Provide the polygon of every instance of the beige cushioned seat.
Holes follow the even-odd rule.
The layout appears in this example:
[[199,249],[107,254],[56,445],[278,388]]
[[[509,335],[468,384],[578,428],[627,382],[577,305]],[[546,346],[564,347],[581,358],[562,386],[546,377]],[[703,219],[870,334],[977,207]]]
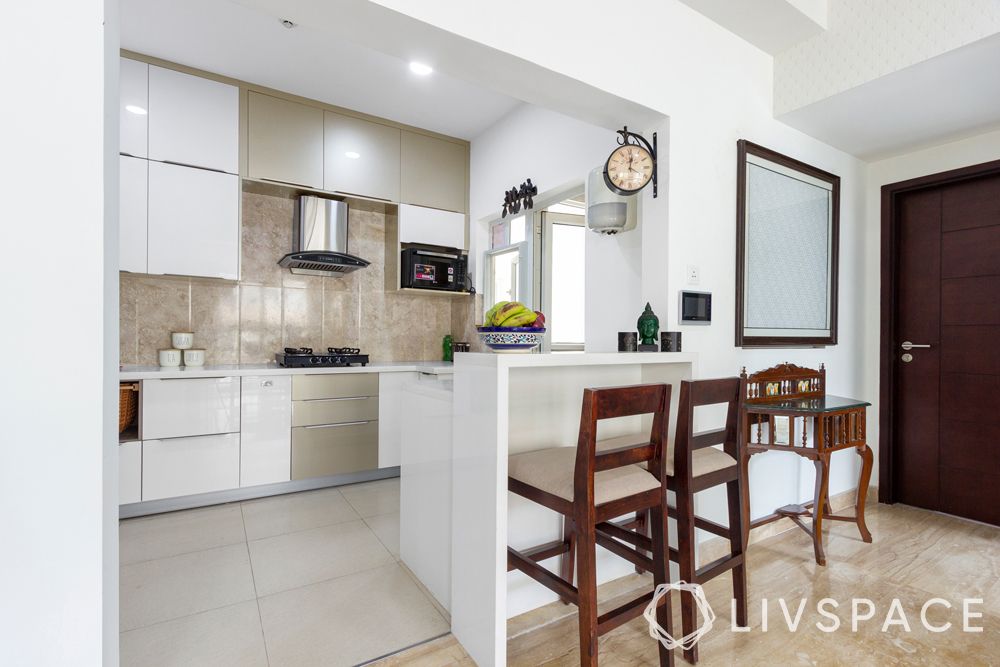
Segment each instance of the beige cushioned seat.
[[[704,475],[736,465],[737,461],[732,457],[723,451],[714,447],[708,447],[696,450],[692,454],[693,478]],[[639,445],[648,442],[648,436],[643,434],[632,434],[598,441],[597,452],[612,450],[623,447]],[[674,465],[673,448],[669,447],[667,452],[666,473],[669,478],[674,476]]]
[[[508,471],[509,476],[531,486],[571,502],[574,498],[574,476],[577,447],[553,447],[509,456]],[[597,472],[594,481],[595,506],[660,487],[660,483],[655,476],[637,465],[629,465],[618,468]]]

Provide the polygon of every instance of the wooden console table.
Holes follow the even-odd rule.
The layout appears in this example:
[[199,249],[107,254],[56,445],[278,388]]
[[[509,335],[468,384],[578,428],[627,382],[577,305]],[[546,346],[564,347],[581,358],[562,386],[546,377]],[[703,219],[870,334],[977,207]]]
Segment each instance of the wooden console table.
[[[822,523],[824,519],[855,522],[864,541],[872,543],[872,536],[865,523],[864,507],[873,464],[873,454],[866,442],[866,410],[870,402],[825,394],[825,369],[816,370],[783,364],[749,377],[741,429],[744,436],[742,458],[745,474],[750,456],[767,451],[791,452],[813,461],[817,470],[813,502],[787,505],[766,516],[750,521],[748,490],[744,487],[744,523],[749,529],[788,517],[813,538],[816,563],[825,566],[826,560],[822,542]],[[829,504],[829,479],[830,457],[833,452],[854,448],[862,462],[854,517],[832,514]],[[812,518],[811,527],[803,522],[803,516]]]

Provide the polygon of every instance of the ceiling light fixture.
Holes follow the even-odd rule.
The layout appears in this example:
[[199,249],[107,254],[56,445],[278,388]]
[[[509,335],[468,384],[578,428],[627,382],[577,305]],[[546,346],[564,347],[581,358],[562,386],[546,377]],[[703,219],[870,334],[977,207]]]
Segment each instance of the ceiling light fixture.
[[354,151],[348,151],[344,153],[346,157],[352,159],[358,159],[361,157],[360,154]]
[[298,24],[296,24],[290,20],[286,19],[282,19],[281,22],[282,26],[286,28],[286,29],[290,29],[294,28]]
[[409,65],[411,72],[420,76],[426,76],[432,73],[434,69],[430,66],[416,61],[411,61]]
[[135,105],[126,105],[125,110],[131,113],[139,115],[145,115],[148,113],[146,109],[142,107]]

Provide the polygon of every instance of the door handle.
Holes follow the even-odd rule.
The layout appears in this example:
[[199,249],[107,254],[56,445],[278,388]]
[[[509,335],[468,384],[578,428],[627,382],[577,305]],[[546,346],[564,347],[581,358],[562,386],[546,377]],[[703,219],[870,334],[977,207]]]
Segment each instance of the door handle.
[[905,341],[901,344],[901,348],[905,350],[909,350],[917,348],[929,348],[932,346],[928,344],[914,344],[909,341]]

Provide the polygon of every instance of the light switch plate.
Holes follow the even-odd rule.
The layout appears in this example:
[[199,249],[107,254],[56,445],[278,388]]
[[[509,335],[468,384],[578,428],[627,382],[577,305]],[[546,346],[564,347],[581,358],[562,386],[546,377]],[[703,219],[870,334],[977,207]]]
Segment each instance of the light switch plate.
[[688,265],[686,269],[686,283],[689,285],[698,285],[700,282],[700,268],[696,265]]

